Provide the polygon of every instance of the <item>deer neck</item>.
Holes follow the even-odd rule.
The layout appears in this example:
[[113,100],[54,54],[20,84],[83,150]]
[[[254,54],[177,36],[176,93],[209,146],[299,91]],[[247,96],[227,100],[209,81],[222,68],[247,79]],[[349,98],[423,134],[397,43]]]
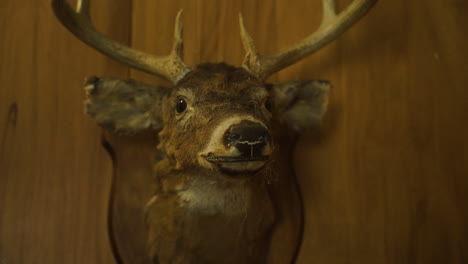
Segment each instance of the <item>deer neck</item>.
[[221,171],[196,167],[190,167],[182,169],[177,169],[169,167],[170,161],[163,159],[156,164],[154,173],[158,183],[158,193],[176,195],[181,202],[183,202],[185,209],[202,214],[216,214],[228,216],[240,215],[244,215],[253,210],[258,210],[257,206],[267,207],[272,210],[272,203],[268,192],[267,169],[262,169],[255,173],[241,173],[231,174]]

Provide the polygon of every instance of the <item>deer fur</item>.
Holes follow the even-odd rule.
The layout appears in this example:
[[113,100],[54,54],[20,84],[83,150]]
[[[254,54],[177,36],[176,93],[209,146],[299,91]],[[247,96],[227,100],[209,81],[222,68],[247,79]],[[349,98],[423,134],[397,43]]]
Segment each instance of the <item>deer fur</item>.
[[[161,156],[154,166],[155,179],[157,183],[155,193],[146,206],[146,221],[149,236],[148,247],[154,263],[274,263],[269,256],[271,252],[272,235],[279,226],[279,218],[289,218],[291,228],[295,229],[291,240],[295,245],[291,247],[297,249],[299,243],[301,224],[300,212],[280,212],[272,194],[294,181],[294,175],[275,175],[275,162],[285,153],[279,153],[278,142],[281,129],[291,129],[298,133],[318,125],[326,109],[329,83],[324,81],[297,81],[274,84],[265,84],[244,69],[222,64],[202,64],[188,74],[172,89],[159,86],[150,86],[131,80],[106,79],[92,78],[87,82],[88,100],[86,106],[88,114],[104,127],[122,133],[132,134],[150,128],[158,132],[160,142],[157,148]],[[269,153],[270,159],[263,162],[259,168],[252,169],[241,162],[238,170],[228,171],[205,160],[203,155],[208,146],[221,147],[216,145],[222,135],[214,133],[223,123],[237,118],[253,120],[265,126],[272,136]],[[175,111],[176,100],[180,95],[187,99],[187,110],[181,115]],[[271,100],[271,110],[266,109],[265,100]],[[294,256],[293,251],[289,253],[290,262]],[[299,196],[295,188],[293,195]]]

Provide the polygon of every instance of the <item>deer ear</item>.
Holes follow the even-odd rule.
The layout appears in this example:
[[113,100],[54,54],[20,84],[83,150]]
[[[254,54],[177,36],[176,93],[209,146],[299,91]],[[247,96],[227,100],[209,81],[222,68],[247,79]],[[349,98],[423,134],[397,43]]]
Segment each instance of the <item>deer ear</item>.
[[86,111],[98,124],[107,129],[123,134],[133,134],[148,128],[159,130],[163,127],[161,113],[162,103],[164,99],[169,93],[170,89],[160,86],[151,86],[132,80],[124,80],[108,78],[103,78],[91,77],[86,83],[85,88],[87,92]]
[[277,111],[279,121],[294,130],[294,131],[301,132],[306,129],[319,126],[323,115],[327,109],[328,97],[328,93],[330,89],[330,83],[327,81],[313,80],[311,81],[294,81],[278,83],[272,85],[272,93]]

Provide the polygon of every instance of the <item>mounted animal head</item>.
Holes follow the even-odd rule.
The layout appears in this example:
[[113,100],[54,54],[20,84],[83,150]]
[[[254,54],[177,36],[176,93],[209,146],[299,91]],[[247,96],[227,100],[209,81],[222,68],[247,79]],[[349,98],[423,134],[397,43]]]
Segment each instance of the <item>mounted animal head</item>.
[[235,67],[224,64],[202,64],[191,69],[183,63],[183,50],[181,12],[177,15],[175,30],[175,40],[171,53],[163,57],[156,57],[133,49],[106,37],[95,29],[90,20],[88,0],[79,0],[76,11],[64,0],[52,0],[52,5],[56,15],[63,24],[67,28],[81,40],[105,54],[132,67],[161,77],[171,82],[174,86],[170,88],[146,85],[132,80],[89,78],[86,88],[88,92],[87,112],[102,126],[122,133],[135,133],[145,129],[152,128],[159,131],[161,150],[172,168],[198,167],[231,172],[254,172],[263,167],[275,148],[273,127],[275,122],[286,126],[298,132],[317,125],[325,112],[327,104],[327,95],[330,85],[327,81],[296,81],[273,84],[266,83],[265,79],[272,74],[290,65],[311,54],[332,41],[362,17],[377,0],[356,0],[340,13],[336,14],[334,0],[323,0],[323,9],[324,13],[322,23],[317,31],[291,47],[271,55],[260,55],[245,27],[240,15],[241,35],[246,54],[242,67]]

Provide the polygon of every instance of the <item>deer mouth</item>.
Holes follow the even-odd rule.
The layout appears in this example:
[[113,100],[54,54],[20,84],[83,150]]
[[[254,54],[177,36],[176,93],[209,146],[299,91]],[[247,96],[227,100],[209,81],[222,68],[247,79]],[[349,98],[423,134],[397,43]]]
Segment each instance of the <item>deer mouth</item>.
[[265,155],[259,156],[215,156],[212,152],[206,156],[203,156],[205,160],[213,164],[217,165],[220,169],[231,172],[238,172],[236,173],[245,172],[253,172],[257,171],[263,167],[266,163],[270,156],[263,156]]
[[212,154],[209,155],[204,157],[207,161],[214,163],[235,163],[250,162],[267,161],[269,157],[267,156],[215,156]]

